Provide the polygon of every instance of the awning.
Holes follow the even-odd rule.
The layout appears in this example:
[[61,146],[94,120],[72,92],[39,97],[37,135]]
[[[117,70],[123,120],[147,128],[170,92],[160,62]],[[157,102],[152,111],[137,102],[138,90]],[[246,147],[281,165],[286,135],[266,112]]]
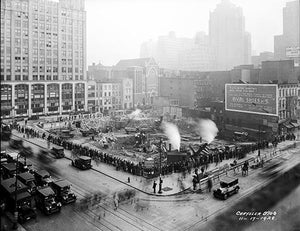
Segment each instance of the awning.
[[293,125],[289,124],[284,124],[282,125],[288,129],[290,129],[294,128]]
[[293,127],[298,128],[300,125],[299,123],[294,123],[292,122],[290,123]]

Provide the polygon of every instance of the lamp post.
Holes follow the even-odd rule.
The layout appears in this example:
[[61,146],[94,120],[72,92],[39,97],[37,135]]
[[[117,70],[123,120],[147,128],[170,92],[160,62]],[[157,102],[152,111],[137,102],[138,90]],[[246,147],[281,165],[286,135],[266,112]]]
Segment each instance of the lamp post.
[[162,172],[161,163],[162,165],[161,161],[162,163],[162,140],[160,137],[160,143],[159,141],[160,145],[159,153],[160,151],[159,155],[160,153],[159,158],[160,158],[159,163],[159,173],[161,177]]
[[18,224],[17,222],[18,218],[17,203],[17,195],[18,187],[17,183],[18,169],[18,164],[19,156],[21,156],[20,152],[19,154],[18,152],[16,166],[15,187],[15,198],[14,196],[15,202],[15,207],[14,216],[13,229],[17,229],[18,228]]
[[162,192],[162,181],[161,177],[162,173],[162,165],[161,167],[162,163],[162,140],[160,137],[160,160],[159,164],[160,162],[159,169],[159,174],[160,172],[159,179],[159,189],[158,193],[161,194]]

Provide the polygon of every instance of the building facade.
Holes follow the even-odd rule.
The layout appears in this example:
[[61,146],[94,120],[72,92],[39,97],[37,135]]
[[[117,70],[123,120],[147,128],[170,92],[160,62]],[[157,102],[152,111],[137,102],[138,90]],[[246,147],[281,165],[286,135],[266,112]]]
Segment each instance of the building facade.
[[299,5],[299,0],[295,0],[286,3],[286,5],[283,9],[283,34],[274,36],[274,53],[275,59],[280,60],[290,59],[294,60],[295,64],[299,66],[300,64],[300,42],[299,38],[300,34],[300,21],[299,16],[300,12]]
[[121,60],[113,67],[112,72],[112,79],[117,79],[121,80],[125,78],[130,78],[133,82],[133,107],[135,108],[139,106],[153,105],[154,96],[155,98],[158,94],[159,82],[159,69],[157,64],[153,58],[142,58],[138,59],[131,59]]
[[133,105],[133,83],[132,79],[124,78],[125,79],[99,80],[88,80],[88,110],[93,113],[96,112],[100,112],[106,114],[112,111],[121,110],[132,109]]
[[73,111],[86,111],[87,101],[86,68],[86,13],[84,7],[84,0],[62,0],[58,1],[26,0],[5,0],[1,2],[1,118],[8,118],[24,116],[50,114],[64,114]]

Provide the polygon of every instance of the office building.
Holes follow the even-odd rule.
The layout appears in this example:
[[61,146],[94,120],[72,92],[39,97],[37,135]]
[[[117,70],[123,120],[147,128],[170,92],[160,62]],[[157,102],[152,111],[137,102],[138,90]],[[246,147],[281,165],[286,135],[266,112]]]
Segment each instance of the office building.
[[222,2],[217,5],[216,9],[212,12],[210,12],[209,23],[209,37],[212,48],[215,52],[216,58],[215,62],[216,68],[215,70],[229,70],[235,66],[247,64],[250,64],[251,50],[251,37],[249,33],[245,31],[245,18],[243,12],[241,8],[234,5],[227,0],[222,0]]
[[66,114],[72,111],[82,111],[86,110],[87,103],[86,70],[86,13],[84,7],[84,0],[61,0],[57,1],[49,0],[3,0],[1,3],[1,118],[7,118],[48,114]]
[[275,59],[280,60],[290,59],[294,60],[296,66],[299,66],[300,62],[300,42],[299,38],[300,34],[300,20],[299,16],[300,12],[299,5],[299,0],[295,0],[286,3],[286,5],[283,9],[283,34],[274,36],[274,53]]

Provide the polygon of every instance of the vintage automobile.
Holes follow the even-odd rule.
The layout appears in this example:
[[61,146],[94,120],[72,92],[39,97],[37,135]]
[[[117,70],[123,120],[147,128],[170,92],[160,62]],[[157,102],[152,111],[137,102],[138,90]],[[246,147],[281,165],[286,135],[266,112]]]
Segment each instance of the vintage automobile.
[[29,193],[34,194],[36,193],[36,188],[37,190],[36,183],[34,175],[28,172],[23,172],[25,173],[18,174],[17,178],[23,183],[27,186],[28,186],[29,190],[28,188]]
[[69,183],[65,180],[60,180],[53,182],[51,185],[52,188],[56,194],[56,199],[63,204],[68,204],[76,201],[76,196],[75,194],[71,192],[71,187],[70,183]]
[[5,125],[3,125],[2,127],[1,125],[1,130],[0,137],[1,135],[1,140],[5,141],[9,141],[11,136],[11,128],[9,126]]
[[21,149],[23,146],[23,140],[19,139],[10,139],[9,144],[11,148],[16,149]]
[[[4,198],[6,198],[5,204],[8,211],[13,212],[15,211],[15,206],[17,206],[18,216],[18,220],[20,223],[24,223],[26,221],[31,219],[35,219],[37,215],[31,204],[32,199],[32,195],[28,193],[28,187],[18,180],[16,181],[16,177],[1,181],[1,191],[3,194]],[[17,182],[17,187],[16,188],[16,184]]]
[[46,214],[48,215],[56,212],[60,212],[62,204],[55,199],[56,198],[56,194],[55,193],[51,188],[51,187],[48,186],[37,190],[36,196],[35,199],[37,208],[38,208]]
[[6,163],[2,163],[1,166],[1,176],[3,179],[7,179],[12,177],[16,175],[17,164],[13,162],[10,162]]
[[34,174],[37,185],[38,186],[42,187],[47,186],[51,183],[53,182],[53,178],[52,180],[50,173],[45,170],[39,170],[41,171],[36,171]]
[[80,169],[84,170],[92,168],[91,162],[91,158],[86,156],[80,156],[78,157],[74,160],[72,160],[72,166],[74,166]]
[[64,152],[64,148],[60,147],[53,147],[51,151],[51,152],[57,159],[62,158],[65,156]]
[[239,193],[238,192],[240,188],[238,184],[238,178],[236,178],[225,176],[220,179],[220,186],[219,188],[214,190],[213,193],[214,197],[226,200],[228,197],[229,196],[235,193]]

